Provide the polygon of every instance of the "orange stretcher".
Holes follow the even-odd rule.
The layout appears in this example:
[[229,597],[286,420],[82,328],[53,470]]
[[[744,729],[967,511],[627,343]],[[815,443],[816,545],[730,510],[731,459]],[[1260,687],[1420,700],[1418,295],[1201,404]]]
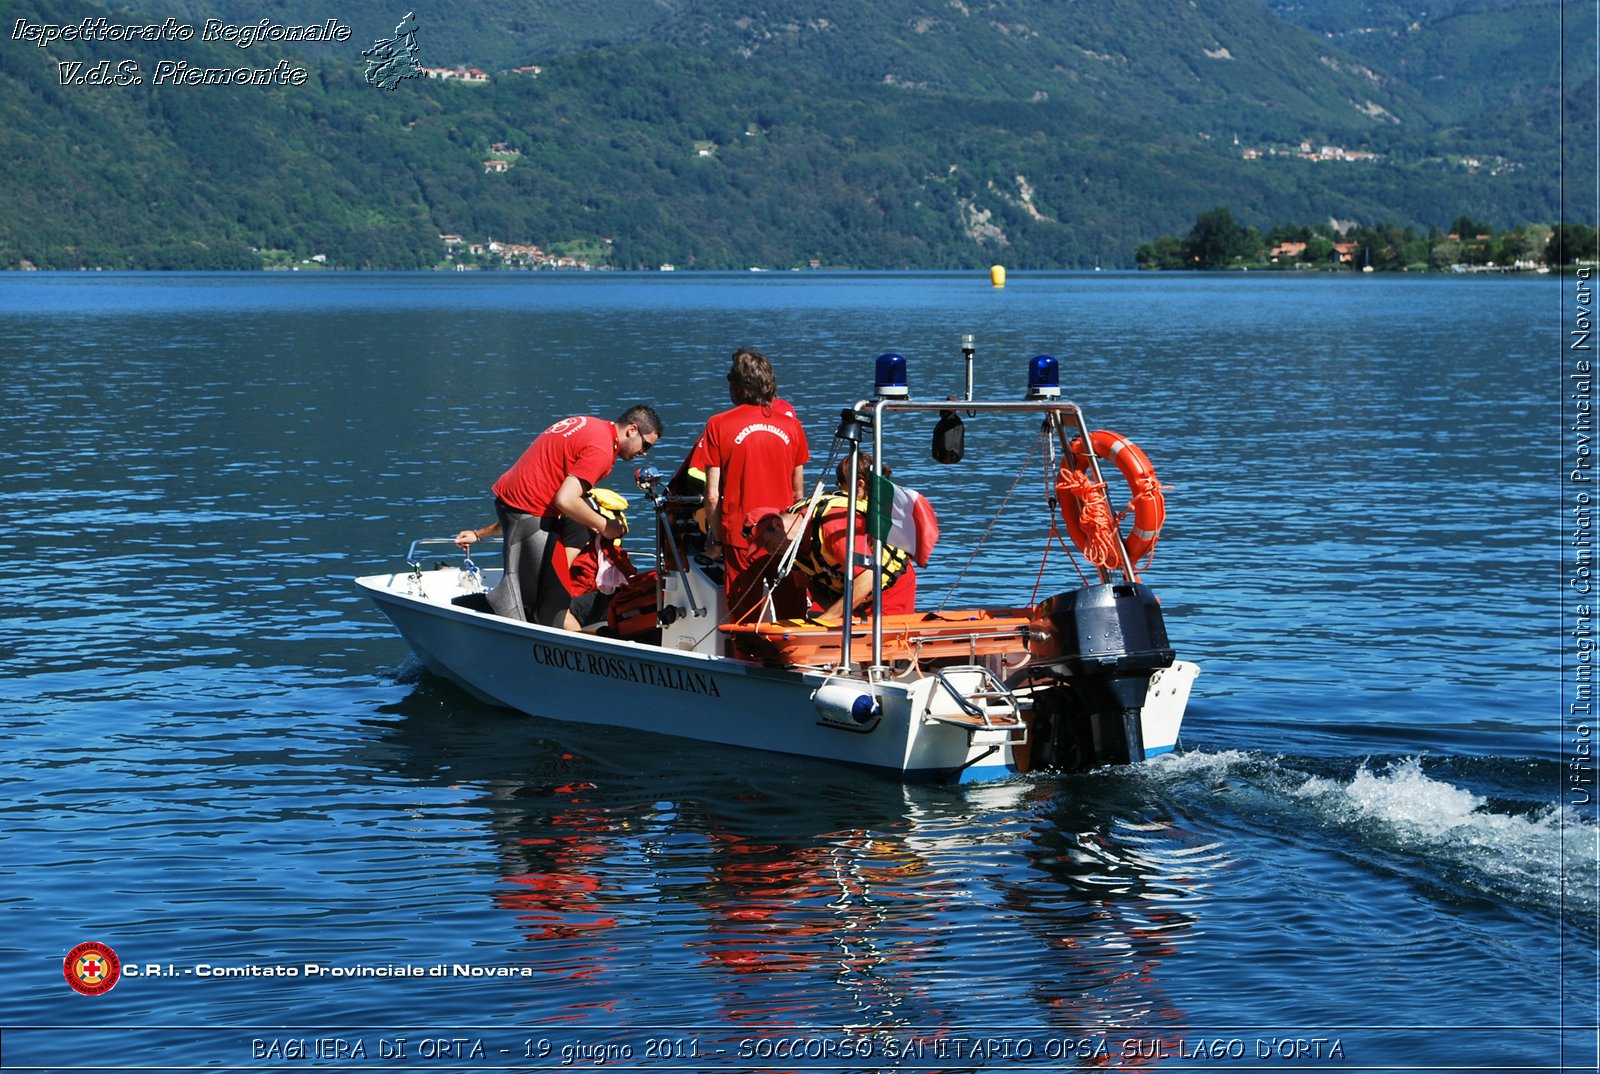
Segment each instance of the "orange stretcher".
[[[886,664],[957,659],[970,663],[982,656],[997,655],[1024,657],[1029,653],[1030,624],[1034,619],[1027,609],[1005,609],[926,612],[886,616],[883,621],[883,658]],[[834,666],[840,662],[840,622],[836,620],[808,620],[788,619],[752,624],[724,624],[719,630],[732,639],[739,655],[766,663],[787,666]],[[872,621],[868,618],[852,625],[852,655],[857,662],[871,658]]]

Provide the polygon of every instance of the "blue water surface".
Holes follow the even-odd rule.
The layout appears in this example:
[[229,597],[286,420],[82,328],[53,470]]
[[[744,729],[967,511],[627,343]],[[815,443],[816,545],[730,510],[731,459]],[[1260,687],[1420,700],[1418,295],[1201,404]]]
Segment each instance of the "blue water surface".
[[[8,373],[0,474],[0,546],[17,575],[0,624],[0,908],[0,1058],[15,1069],[519,1069],[1044,1070],[1073,1069],[1582,1069],[1595,1058],[1595,811],[1569,795],[1571,743],[1563,711],[1562,280],[1016,273],[998,290],[981,274],[679,274],[665,275],[0,275],[0,356]],[[669,427],[657,453],[672,466],[724,399],[727,355],[747,343],[771,354],[823,468],[840,408],[867,394],[877,353],[905,353],[919,398],[961,392],[961,334],[974,334],[979,394],[1020,397],[1030,356],[1050,352],[1092,422],[1138,440],[1167,486],[1168,521],[1148,571],[1177,648],[1202,666],[1179,754],[1140,768],[955,788],[912,787],[831,765],[540,720],[489,708],[423,673],[349,579],[400,567],[408,541],[490,521],[489,485],[540,429],[559,417],[653,401]],[[1050,538],[1040,462],[1018,471],[1002,423],[971,418],[961,467],[934,465],[921,430],[888,445],[898,478],[941,504],[987,504],[941,514],[942,543],[918,590],[926,602],[1020,604],[1076,584],[1077,572]],[[133,971],[97,998],[67,988],[62,958],[87,939],[108,944]]]

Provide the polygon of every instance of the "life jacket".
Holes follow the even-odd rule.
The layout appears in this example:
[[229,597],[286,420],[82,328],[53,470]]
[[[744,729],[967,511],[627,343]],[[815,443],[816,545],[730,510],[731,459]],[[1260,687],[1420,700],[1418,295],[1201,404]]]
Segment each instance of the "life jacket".
[[[576,597],[600,588],[609,592],[623,581],[634,577],[638,572],[618,539],[605,540],[595,536],[569,563],[564,582],[570,595]],[[628,499],[608,489],[596,487],[586,494],[587,503],[605,518],[618,520],[622,525],[625,536],[628,531],[626,512]]]
[[623,536],[627,536],[628,528],[626,514],[628,499],[606,488],[594,487],[586,495],[589,505],[605,518],[615,520],[621,523],[623,528]]
[[[820,603],[829,603],[840,598],[847,586],[846,568],[834,558],[822,536],[824,525],[837,521],[841,528],[845,525],[849,508],[849,498],[841,492],[834,491],[821,500],[810,523],[795,562],[796,568],[806,575],[813,590],[813,597]],[[882,586],[886,590],[904,575],[910,564],[910,554],[904,550],[886,543],[881,546]],[[868,505],[865,499],[857,499],[858,540],[864,532]],[[803,514],[810,500],[803,500],[786,509],[787,513]]]

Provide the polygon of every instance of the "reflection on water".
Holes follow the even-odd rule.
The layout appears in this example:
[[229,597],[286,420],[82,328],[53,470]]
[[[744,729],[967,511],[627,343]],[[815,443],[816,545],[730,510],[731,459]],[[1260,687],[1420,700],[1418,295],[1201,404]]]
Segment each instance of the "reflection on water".
[[[1174,816],[1153,814],[1135,776],[1011,782],[966,792],[908,787],[800,761],[800,770],[741,752],[659,739],[622,743],[610,732],[547,725],[486,711],[466,722],[430,701],[447,687],[424,684],[400,706],[407,718],[389,728],[400,765],[415,777],[426,769],[475,794],[463,807],[483,810],[498,873],[484,887],[520,941],[513,946],[543,974],[564,981],[559,1019],[641,1017],[664,1005],[694,1006],[722,1026],[814,1024],[880,1031],[947,1025],[1181,1025],[1184,1016],[1161,986],[1162,966],[1185,945],[1214,872],[1227,864],[1219,845]],[[677,769],[676,761],[727,773],[722,781],[698,781],[687,800],[681,778],[652,777],[627,763],[642,748]],[[504,757],[542,755],[536,780]],[[561,745],[536,737],[554,731]]]
[[[1196,977],[1233,997],[1266,993],[1307,946],[1320,950],[1327,974],[1297,1013],[1306,1025],[1327,1019],[1325,1003],[1373,954],[1340,944],[1326,901],[1380,899],[1381,881],[1350,875],[1328,890],[1329,859],[1277,872],[1298,841],[1366,861],[1450,902],[1494,893],[1541,915],[1557,900],[1564,840],[1592,838],[1592,826],[1568,834],[1513,801],[1476,800],[1413,762],[1382,773],[1305,759],[1191,752],[1142,769],[954,788],[908,787],[803,761],[790,762],[669,739],[544,723],[480,708],[428,679],[391,710],[400,719],[382,726],[393,762],[409,781],[447,781],[492,848],[493,868],[478,888],[502,916],[492,926],[508,949],[562,989],[537,1017],[573,1025],[646,1023],[662,1010],[695,1011],[704,1023],[766,1033],[794,1025],[831,1027],[883,1041],[921,1040],[931,1028],[1023,1027],[1066,1034],[1092,1027],[1114,1050],[1135,1041],[1126,1063],[1154,1063],[1196,1040]],[[1399,913],[1394,927],[1460,947],[1463,923]],[[1193,963],[1219,935],[1236,929],[1253,962]],[[1280,905],[1281,919],[1260,923],[1244,908]],[[646,772],[633,762],[642,750],[658,763]]]

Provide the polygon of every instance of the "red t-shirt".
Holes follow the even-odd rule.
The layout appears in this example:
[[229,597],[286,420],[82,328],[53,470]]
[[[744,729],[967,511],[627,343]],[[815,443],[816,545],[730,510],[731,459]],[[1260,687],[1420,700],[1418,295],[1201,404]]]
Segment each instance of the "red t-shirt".
[[[687,463],[687,468],[691,476],[703,481],[709,465],[709,454],[704,429],[693,447]],[[773,413],[785,415],[798,421],[795,411],[792,405],[782,398],[774,397],[770,405]]]
[[551,513],[554,496],[568,475],[575,476],[592,488],[609,474],[618,456],[617,430],[613,422],[599,418],[578,416],[560,420],[539,435],[512,466],[493,486],[493,493],[510,507],[535,515],[544,516]]
[[804,429],[792,412],[785,413],[774,407],[743,404],[715,415],[705,425],[706,472],[713,466],[721,468],[721,494],[722,540],[726,548],[741,553],[748,543],[742,532],[743,519],[752,507],[786,504],[794,499],[794,469],[809,461],[809,451]]

